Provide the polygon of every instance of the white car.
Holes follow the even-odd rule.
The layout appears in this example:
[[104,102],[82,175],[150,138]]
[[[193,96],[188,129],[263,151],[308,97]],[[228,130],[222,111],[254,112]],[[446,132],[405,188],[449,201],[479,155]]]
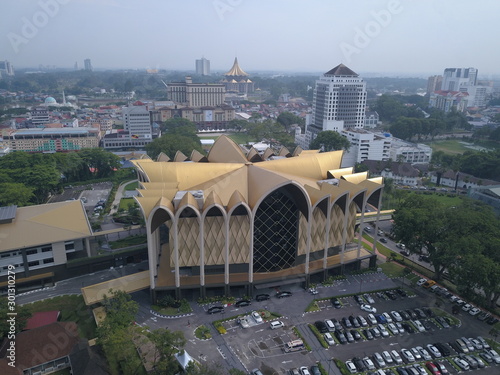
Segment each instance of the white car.
[[468,304],[465,304],[462,308],[462,310],[466,312],[470,310],[472,307],[472,305],[467,303]]
[[328,345],[332,346],[335,345],[335,342],[333,338],[330,333],[325,333],[324,336],[324,338]]
[[345,362],[345,364],[349,372],[353,374],[356,373],[357,373],[357,369],[353,362],[349,360]]
[[476,307],[472,308],[469,312],[469,313],[471,316],[475,316],[479,314],[482,311],[479,308]]
[[391,323],[387,325],[388,329],[390,330],[393,335],[397,335],[399,334],[399,330],[398,329],[394,323]]
[[284,327],[284,323],[281,321],[272,321],[270,324],[270,328],[272,329],[276,329],[279,328]]
[[380,324],[376,327],[378,327],[378,331],[379,330],[382,337],[387,337],[389,336],[389,332],[387,330],[384,325]]
[[415,362],[415,358],[410,350],[406,349],[401,349],[401,353],[404,358],[405,358],[407,362]]
[[468,371],[470,368],[469,364],[463,359],[459,357],[456,357],[452,359],[457,365],[458,366],[463,370]]
[[402,358],[396,350],[392,350],[391,353],[392,358],[393,358],[397,365],[398,364],[402,364],[403,362]]
[[382,354],[382,356],[386,364],[389,366],[393,364],[394,360],[390,353],[387,351],[383,351]]
[[381,368],[386,366],[386,363],[384,359],[380,353],[376,352],[373,354],[373,358],[378,367]]
[[402,322],[403,320],[400,314],[398,313],[400,312],[395,311],[391,311],[391,313],[390,313],[392,316],[395,322]]
[[491,349],[490,350],[486,350],[486,353],[489,354],[495,363],[498,364],[500,363],[500,356],[495,350]]
[[375,301],[372,296],[366,293],[367,294],[363,294],[363,296],[368,303],[370,304],[374,304],[375,302]]
[[420,332],[424,332],[425,330],[425,328],[419,320],[416,320],[412,321],[414,326],[415,326],[416,329]]
[[249,328],[249,326],[250,326],[248,321],[246,317],[244,317],[239,319],[239,324],[240,324],[242,328]]
[[423,278],[421,279],[419,279],[416,284],[418,285],[416,286],[421,286],[427,282],[427,279]]
[[305,366],[303,366],[299,368],[301,375],[310,375],[310,373],[307,367]]
[[440,358],[442,355],[440,351],[433,345],[428,343],[427,348],[432,356],[435,358]]
[[371,306],[371,305],[366,304],[362,304],[361,303],[360,308],[364,311],[372,313],[376,313],[377,312],[376,308]]
[[427,350],[420,346],[417,346],[416,348],[420,353],[423,359],[423,360],[427,361],[431,361],[432,359],[432,357]]
[[414,357],[417,362],[421,360],[422,358],[422,356],[419,350],[415,347],[413,348],[410,349],[410,350],[412,353]]
[[363,360],[364,363],[368,370],[373,370],[375,369],[375,365],[372,360],[368,357],[364,357]]
[[377,321],[374,315],[372,314],[368,314],[367,317],[371,325],[376,325],[377,323]]
[[484,338],[480,336],[479,337],[478,335],[477,340],[480,341],[484,349],[490,349],[490,346]]
[[251,313],[252,316],[256,322],[257,323],[262,323],[263,321],[262,317],[261,316],[258,312],[255,311]]
[[393,321],[392,317],[388,314],[390,313],[385,312],[381,314],[383,315],[382,316],[386,319],[387,323],[392,323]]

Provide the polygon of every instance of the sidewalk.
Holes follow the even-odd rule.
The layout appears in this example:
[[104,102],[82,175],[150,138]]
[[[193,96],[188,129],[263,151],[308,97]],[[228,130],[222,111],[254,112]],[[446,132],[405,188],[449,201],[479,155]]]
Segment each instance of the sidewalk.
[[111,208],[109,214],[110,216],[116,212],[117,212],[120,202],[123,196],[124,190],[126,185],[130,184],[130,183],[138,181],[137,179],[133,180],[127,181],[121,183],[117,189],[114,199],[111,205]]

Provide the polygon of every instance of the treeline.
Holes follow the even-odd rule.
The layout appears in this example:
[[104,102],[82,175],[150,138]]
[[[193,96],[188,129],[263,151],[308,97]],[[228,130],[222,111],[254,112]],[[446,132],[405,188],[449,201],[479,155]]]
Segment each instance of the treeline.
[[437,151],[433,153],[431,162],[434,167],[441,170],[450,169],[473,175],[478,178],[491,179],[491,180],[500,181],[500,149],[489,151],[467,151],[459,155],[454,155],[446,154],[442,151]]
[[466,117],[463,113],[453,110],[447,113],[434,108],[427,109],[428,98],[417,95],[410,96],[392,95],[382,95],[377,100],[372,108],[378,112],[381,120],[390,123],[389,130],[395,137],[407,140],[427,138],[433,138],[437,135],[459,129],[471,131],[472,127],[468,122]]
[[13,205],[21,206],[44,203],[51,193],[59,192],[65,184],[81,182],[105,178],[112,178],[120,167],[120,158],[112,153],[98,148],[93,149],[84,149],[77,152],[44,154],[40,153],[12,152],[0,158],[0,206]]

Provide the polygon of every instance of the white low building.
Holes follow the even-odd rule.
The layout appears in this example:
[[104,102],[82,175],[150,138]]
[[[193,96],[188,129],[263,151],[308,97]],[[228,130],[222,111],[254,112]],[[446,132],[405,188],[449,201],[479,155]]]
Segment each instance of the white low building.
[[349,129],[341,132],[341,134],[347,138],[351,144],[349,151],[345,153],[342,163],[342,167],[350,167],[367,160],[375,160],[384,161],[389,160],[392,138],[389,134],[374,133],[361,129]]

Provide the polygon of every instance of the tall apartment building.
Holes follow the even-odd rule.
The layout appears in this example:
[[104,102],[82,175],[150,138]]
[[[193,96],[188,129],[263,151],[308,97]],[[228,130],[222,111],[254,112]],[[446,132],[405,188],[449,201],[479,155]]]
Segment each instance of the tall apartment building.
[[124,126],[124,130],[128,131],[131,139],[152,139],[152,129],[150,113],[146,106],[130,106],[122,108],[122,113]]
[[195,63],[196,65],[196,74],[205,76],[210,75],[210,61],[207,59],[203,57],[201,59],[197,59]]
[[174,102],[191,107],[216,106],[224,104],[225,87],[223,84],[199,83],[193,83],[191,77],[187,76],[184,82],[172,82],[167,85],[167,92],[169,100]]
[[85,59],[84,62],[84,70],[89,71],[93,71],[93,67],[91,61],[91,59]]
[[364,127],[365,119],[366,97],[366,84],[360,76],[342,63],[323,75],[316,82],[313,99],[313,124],[307,128],[306,138],[308,142],[311,142],[319,132],[329,130],[340,132],[344,130],[360,129]]
[[444,71],[442,85],[441,89],[448,91],[456,91],[467,92],[469,87],[476,85],[477,81],[478,70],[474,68],[446,68]]
[[0,76],[3,75],[10,76],[14,76],[14,69],[12,65],[8,60],[3,60],[5,61],[0,61]]
[[426,92],[428,95],[436,91],[441,90],[442,84],[443,76],[439,75],[433,75],[435,76],[430,76],[428,79],[427,86],[427,90]]

